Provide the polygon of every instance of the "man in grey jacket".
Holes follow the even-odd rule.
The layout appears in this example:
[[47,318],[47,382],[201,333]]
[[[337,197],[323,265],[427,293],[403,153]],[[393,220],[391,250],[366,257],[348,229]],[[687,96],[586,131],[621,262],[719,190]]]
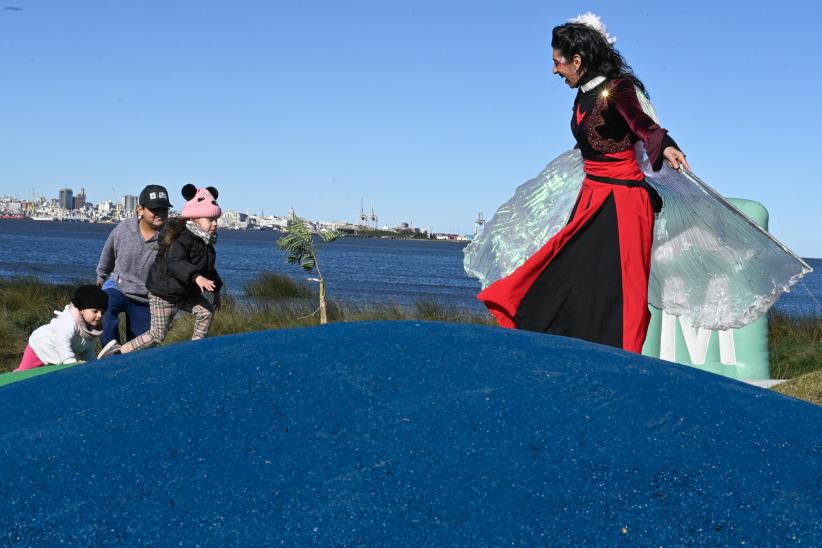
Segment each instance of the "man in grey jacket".
[[150,316],[146,283],[149,271],[157,254],[159,232],[166,220],[171,206],[166,188],[159,185],[149,185],[140,192],[137,216],[122,220],[110,234],[103,248],[97,268],[97,283],[108,295],[108,305],[103,318],[103,333],[99,341],[105,346],[111,339],[120,342],[119,331],[119,313],[126,313],[126,339],[130,340],[150,329]]

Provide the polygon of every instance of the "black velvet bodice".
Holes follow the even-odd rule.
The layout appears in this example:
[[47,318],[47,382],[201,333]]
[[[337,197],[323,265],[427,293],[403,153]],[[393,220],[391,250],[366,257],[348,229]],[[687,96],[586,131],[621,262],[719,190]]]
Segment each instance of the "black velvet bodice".
[[[627,78],[606,78],[603,82],[586,92],[579,90],[574,103],[571,124],[572,132],[584,159],[596,161],[613,161],[606,155],[624,151],[630,148],[639,140],[643,141],[649,158],[655,171],[660,169],[663,158],[661,153],[667,145],[677,147],[675,142],[667,134],[667,130],[662,128],[642,110],[632,81]],[[584,78],[581,82],[589,82],[592,78]]]

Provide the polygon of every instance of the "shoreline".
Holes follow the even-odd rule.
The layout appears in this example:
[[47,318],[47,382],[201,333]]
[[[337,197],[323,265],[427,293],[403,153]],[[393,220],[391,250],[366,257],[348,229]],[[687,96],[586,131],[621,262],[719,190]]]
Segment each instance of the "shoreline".
[[[374,235],[354,233],[349,233],[341,230],[342,237],[362,239],[371,239],[401,241],[419,241],[444,242],[466,244],[470,243],[472,239],[431,238],[394,236],[386,234]],[[29,222],[34,224],[51,223],[89,224],[114,225],[130,217],[118,220],[61,219],[59,218],[47,219],[40,219],[29,217],[6,217],[0,216],[0,221]],[[218,231],[223,232],[269,232],[275,234],[283,234],[284,231],[275,229],[265,228],[248,228],[244,229],[240,228],[218,227]],[[312,232],[316,235],[320,233]]]

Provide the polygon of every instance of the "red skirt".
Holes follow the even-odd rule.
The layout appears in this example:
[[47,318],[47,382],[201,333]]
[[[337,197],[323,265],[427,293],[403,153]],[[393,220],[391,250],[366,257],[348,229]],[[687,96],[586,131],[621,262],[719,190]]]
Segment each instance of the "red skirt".
[[[654,214],[649,195],[631,150],[611,156],[622,161],[612,162],[585,162],[586,176],[569,223],[513,273],[489,286],[478,295],[502,327],[516,328],[584,339],[640,353],[644,342],[650,317],[647,302]],[[610,176],[613,182],[601,182]]]

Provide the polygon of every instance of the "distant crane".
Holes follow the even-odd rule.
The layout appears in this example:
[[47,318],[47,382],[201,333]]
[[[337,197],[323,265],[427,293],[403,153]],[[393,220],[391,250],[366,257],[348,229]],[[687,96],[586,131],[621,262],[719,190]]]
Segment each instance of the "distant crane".
[[375,214],[373,206],[373,201],[371,201],[371,210],[370,221],[374,223],[374,228],[377,229],[378,227],[378,216]]
[[476,236],[482,229],[486,221],[483,216],[483,212],[479,212],[478,217],[475,222],[475,226],[473,235]]
[[361,197],[361,205],[359,217],[359,224],[362,226],[367,226],[368,222],[368,216],[365,212],[364,209],[363,200]]

